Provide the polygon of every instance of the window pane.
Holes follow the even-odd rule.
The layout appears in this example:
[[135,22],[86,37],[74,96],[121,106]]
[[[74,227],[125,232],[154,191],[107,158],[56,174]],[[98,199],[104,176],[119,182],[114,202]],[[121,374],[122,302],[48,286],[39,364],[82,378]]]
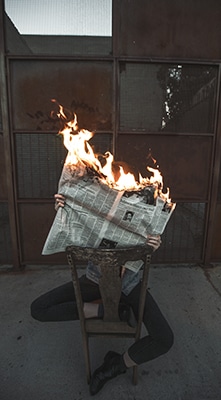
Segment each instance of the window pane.
[[[16,166],[18,181],[18,193],[20,198],[51,198],[57,191],[58,183],[67,152],[63,144],[61,136],[44,133],[34,134],[36,133],[29,134],[16,134],[16,157],[17,159]],[[112,135],[108,134],[96,134],[94,138],[89,142],[97,153],[103,153],[107,150],[111,150],[112,142]]]
[[55,135],[39,133],[40,134],[16,134],[16,157],[17,159],[16,166],[18,182],[18,194],[20,198],[41,198],[52,197],[57,190],[58,181],[67,152],[62,143],[62,138]]
[[149,131],[156,132],[160,131],[175,132],[202,133],[213,132],[217,78],[218,69],[213,66],[153,64],[135,63],[121,63],[120,87],[120,94],[121,98],[120,111],[120,130],[126,130]]
[[160,263],[171,262],[194,262],[202,260],[204,230],[205,212],[206,208],[204,203],[178,203],[174,212],[162,236],[162,244],[158,251],[153,256],[153,262],[156,261]]
[[50,99],[55,99],[64,107],[77,114],[78,122],[78,127],[90,130],[110,131],[112,126],[112,110],[113,106],[112,97],[112,62],[84,61],[63,61],[23,60],[11,62],[11,79],[13,112],[13,123],[14,129],[24,130],[35,130],[42,131],[53,130],[58,131],[59,127],[59,123],[50,117],[51,111],[55,109]]

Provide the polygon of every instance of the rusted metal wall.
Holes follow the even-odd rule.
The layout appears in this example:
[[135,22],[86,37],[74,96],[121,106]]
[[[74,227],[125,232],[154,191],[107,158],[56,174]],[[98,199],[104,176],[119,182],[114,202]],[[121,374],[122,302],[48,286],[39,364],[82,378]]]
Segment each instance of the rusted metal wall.
[[221,42],[221,31],[219,26],[221,18],[221,8],[219,0],[211,0],[208,4],[208,0],[196,0],[192,1],[174,0],[159,0],[155,1],[151,0],[116,0],[116,19],[118,40],[116,42],[117,51],[119,55],[136,58],[137,57],[159,58],[164,59],[169,58],[181,60],[211,60],[220,59],[221,55],[220,40]]
[[[146,163],[150,153],[156,158],[165,179],[165,185],[170,186],[172,196],[177,202],[177,208],[167,228],[163,238],[163,245],[157,253],[157,261],[162,262],[171,260],[178,261],[198,261],[207,264],[221,259],[220,242],[221,238],[220,197],[220,160],[221,154],[220,105],[220,67],[221,49],[220,45],[221,31],[219,24],[221,13],[220,1],[214,0],[209,4],[206,0],[190,2],[172,0],[146,1],[136,1],[120,0],[116,2],[117,15],[115,25],[116,38],[114,49],[119,61],[118,82],[120,92],[117,149],[118,158],[126,159],[144,172]],[[170,108],[167,113],[165,105]]]
[[41,250],[54,217],[53,200],[66,152],[58,135],[59,123],[51,115],[54,105],[51,101],[54,97],[58,102],[77,114],[80,127],[97,131],[92,141],[97,152],[114,151],[116,159],[128,162],[134,170],[147,174],[146,165],[151,162],[151,156],[156,159],[164,178],[164,186],[170,186],[172,199],[177,201],[177,207],[163,237],[163,245],[155,256],[155,261],[160,263],[179,262],[199,262],[207,264],[221,259],[220,241],[221,237],[221,195],[220,172],[221,158],[220,91],[221,32],[219,23],[221,15],[221,4],[218,0],[186,2],[174,0],[114,0],[113,5],[113,38],[85,38],[45,37],[21,37],[1,10],[2,25],[1,46],[1,95],[0,142],[0,216],[1,220],[0,237],[1,244],[0,263],[8,263],[18,267],[28,263],[32,264],[67,263],[64,254],[41,257]]

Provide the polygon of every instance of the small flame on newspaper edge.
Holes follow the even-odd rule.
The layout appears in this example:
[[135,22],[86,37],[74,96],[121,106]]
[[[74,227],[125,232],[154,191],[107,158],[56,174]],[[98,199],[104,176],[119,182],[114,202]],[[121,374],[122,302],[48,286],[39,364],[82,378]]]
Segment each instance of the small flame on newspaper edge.
[[[73,118],[69,119],[68,118],[64,111],[64,107],[59,104],[55,99],[50,100],[59,106],[59,111],[57,115],[63,123],[63,128],[57,133],[63,135],[63,142],[68,152],[65,162],[65,165],[70,167],[79,177],[84,175],[89,171],[97,175],[100,181],[107,185],[111,188],[119,191],[134,192],[139,192],[148,187],[153,189],[154,200],[158,196],[165,202],[168,208],[175,209],[175,203],[172,203],[169,197],[169,188],[167,188],[167,192],[163,194],[163,178],[158,168],[152,168],[147,165],[147,170],[153,174],[150,178],[148,177],[145,178],[139,173],[139,183],[131,172],[125,172],[123,166],[119,165],[119,173],[117,179],[113,171],[114,156],[109,151],[102,155],[95,154],[88,141],[93,137],[94,133],[85,129],[78,130],[77,118],[76,114],[72,113]],[[104,162],[103,166],[99,160],[98,156],[102,156]],[[147,157],[151,157],[152,161],[156,163],[150,153]]]

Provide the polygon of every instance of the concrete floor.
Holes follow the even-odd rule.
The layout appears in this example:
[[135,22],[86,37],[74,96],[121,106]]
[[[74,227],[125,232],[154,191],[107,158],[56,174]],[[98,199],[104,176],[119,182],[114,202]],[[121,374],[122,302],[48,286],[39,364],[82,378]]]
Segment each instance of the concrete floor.
[[[175,335],[175,343],[169,353],[139,367],[139,381],[137,386],[133,386],[131,379],[132,375],[131,370],[111,381],[93,398],[110,400],[221,400],[221,395],[221,265],[205,271],[196,266],[158,267],[151,267],[149,286],[151,292],[170,323]],[[1,330],[0,353],[1,380],[0,387],[0,400],[86,400],[91,398],[86,381],[84,360],[82,356],[81,336],[79,322],[40,323],[31,318],[29,309],[31,301],[42,293],[71,279],[68,267],[27,267],[26,272],[16,273],[8,271],[2,266],[0,270]],[[106,352],[112,347],[115,351],[124,351],[130,343],[119,339],[112,340],[108,339],[91,339],[90,343],[93,369],[100,365]]]

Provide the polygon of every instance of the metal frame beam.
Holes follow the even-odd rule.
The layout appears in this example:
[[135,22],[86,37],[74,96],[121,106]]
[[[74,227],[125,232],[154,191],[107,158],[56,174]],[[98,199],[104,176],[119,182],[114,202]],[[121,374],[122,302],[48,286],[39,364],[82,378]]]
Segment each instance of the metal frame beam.
[[15,195],[14,176],[13,172],[12,151],[12,145],[10,132],[9,107],[8,99],[7,78],[6,68],[5,45],[4,12],[4,0],[0,0],[0,77],[1,99],[2,124],[3,128],[3,137],[5,152],[6,178],[8,193],[8,200],[9,218],[11,231],[12,249],[13,268],[18,269],[21,267],[19,246],[18,233],[16,206]]

